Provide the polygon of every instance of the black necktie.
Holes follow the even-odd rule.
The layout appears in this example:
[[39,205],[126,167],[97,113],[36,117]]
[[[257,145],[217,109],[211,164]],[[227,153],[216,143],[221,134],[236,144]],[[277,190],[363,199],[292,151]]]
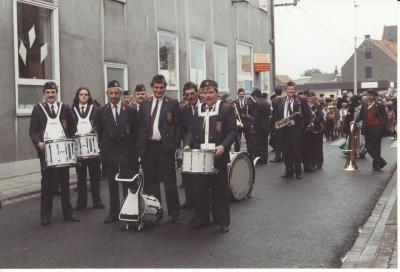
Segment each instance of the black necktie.
[[84,113],[84,108],[86,107],[82,106],[81,109],[81,114],[83,117]]
[[54,109],[54,105],[51,105],[51,118],[55,118],[56,116],[55,110]]
[[288,100],[288,111],[289,115],[292,115],[293,112],[291,106],[292,99],[290,97]]
[[118,111],[118,106],[116,105],[114,105],[115,113],[115,122],[118,123],[119,116]]

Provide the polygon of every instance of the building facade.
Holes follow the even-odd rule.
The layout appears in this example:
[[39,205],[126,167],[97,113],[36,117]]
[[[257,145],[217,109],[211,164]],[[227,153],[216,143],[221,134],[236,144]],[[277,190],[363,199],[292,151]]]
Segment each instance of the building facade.
[[256,86],[267,92],[272,84],[268,71],[254,72],[254,54],[271,54],[271,1],[261,0],[183,0],[0,0],[0,57],[2,61],[0,67],[1,96],[0,105],[0,163],[23,161],[35,158],[35,152],[28,134],[31,110],[34,104],[42,100],[42,83],[53,79],[59,87],[59,97],[65,104],[71,104],[76,91],[81,85],[89,88],[93,97],[101,103],[105,102],[105,83],[112,79],[118,79],[125,90],[133,90],[136,84],[143,83],[151,93],[149,83],[153,75],[160,73],[166,77],[168,83],[167,94],[180,100],[183,84],[190,80],[198,83],[207,78],[216,79],[222,93],[231,93],[235,97],[237,88],[244,87],[248,93]]

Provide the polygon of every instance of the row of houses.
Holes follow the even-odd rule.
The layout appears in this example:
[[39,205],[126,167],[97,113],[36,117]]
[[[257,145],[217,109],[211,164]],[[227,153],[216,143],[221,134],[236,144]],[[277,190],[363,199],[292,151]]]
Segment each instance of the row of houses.
[[162,73],[168,81],[167,95],[180,99],[182,85],[189,80],[198,83],[207,78],[215,79],[219,84],[221,93],[235,93],[242,86],[249,93],[255,86],[268,93],[272,82],[269,75],[270,55],[272,50],[271,27],[271,1],[261,0],[184,0],[62,0],[0,0],[0,80],[1,84],[0,117],[0,173],[8,167],[28,166],[36,155],[28,134],[31,110],[34,104],[41,101],[43,83],[51,79],[57,83],[61,100],[70,105],[79,86],[87,86],[100,104],[105,102],[105,86],[110,79],[117,79],[125,90],[133,90],[136,84],[143,83],[150,90],[149,82],[154,74]]
[[[384,91],[393,92],[397,90],[397,25],[392,26],[384,26],[382,37],[380,40],[376,39],[371,39],[370,35],[365,35],[364,40],[356,50],[357,58],[357,93],[360,93],[367,89],[375,89],[378,91]],[[327,73],[317,74],[294,80],[299,90],[311,90],[318,94],[323,93],[327,96],[331,94],[338,95],[344,90],[354,93],[354,54],[352,54],[341,68],[341,73],[339,73],[336,67],[333,73]],[[285,75],[277,75],[275,81],[276,86],[284,87],[287,82],[292,79]]]

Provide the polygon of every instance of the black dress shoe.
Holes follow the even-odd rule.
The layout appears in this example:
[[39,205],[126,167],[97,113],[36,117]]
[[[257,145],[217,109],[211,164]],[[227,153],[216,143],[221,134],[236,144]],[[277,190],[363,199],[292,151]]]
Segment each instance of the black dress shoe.
[[197,229],[206,228],[210,227],[210,222],[201,222],[196,220],[192,220],[194,221],[190,223],[188,227],[191,229]]
[[44,226],[49,226],[50,224],[50,219],[46,218],[42,218],[41,221],[41,225]]
[[379,165],[378,169],[381,170],[386,164],[387,166],[387,162],[385,161],[384,161]]
[[78,222],[82,221],[80,219],[75,216],[77,215],[72,214],[66,217],[64,217],[64,221],[69,222]]
[[227,225],[221,225],[220,227],[220,231],[221,233],[225,233],[229,231],[229,226]]
[[106,219],[104,221],[105,224],[107,224],[111,223],[116,222],[118,221],[118,217],[117,216],[109,215],[108,215]]
[[173,216],[172,217],[172,223],[176,225],[178,225],[182,223],[181,219],[180,219],[179,215],[175,215]]
[[105,205],[104,204],[100,202],[101,203],[97,203],[93,205],[93,209],[105,209]]
[[280,177],[282,178],[293,178],[293,175],[292,175],[285,174]]
[[302,178],[300,174],[296,174],[296,179],[301,180]]

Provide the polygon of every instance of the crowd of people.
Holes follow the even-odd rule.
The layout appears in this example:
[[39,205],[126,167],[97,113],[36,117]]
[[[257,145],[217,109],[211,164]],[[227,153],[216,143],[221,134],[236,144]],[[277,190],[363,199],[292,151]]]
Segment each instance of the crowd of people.
[[[43,101],[35,105],[32,114],[29,133],[40,158],[42,175],[41,188],[41,225],[48,226],[51,222],[53,194],[60,187],[63,216],[65,221],[80,222],[73,211],[87,208],[87,171],[89,171],[93,208],[106,209],[100,195],[100,177],[107,178],[110,202],[108,216],[103,220],[106,224],[118,221],[120,202],[119,183],[115,182],[117,173],[121,178],[128,178],[139,172],[141,166],[145,178],[144,192],[161,200],[160,181],[164,184],[168,213],[173,224],[181,224],[180,208],[194,208],[194,216],[189,223],[190,228],[195,229],[218,225],[222,233],[229,231],[230,220],[229,203],[229,186],[227,168],[230,158],[229,153],[232,145],[235,152],[239,152],[244,139],[249,156],[252,160],[258,157],[261,164],[283,162],[285,168],[282,178],[302,179],[302,172],[310,172],[323,167],[323,135],[329,141],[349,134],[349,126],[356,122],[362,129],[367,149],[373,160],[373,170],[381,170],[386,164],[380,153],[381,138],[387,135],[384,131],[396,138],[396,97],[384,95],[380,97],[373,89],[360,96],[345,92],[339,97],[331,96],[326,98],[309,91],[296,91],[295,82],[287,83],[285,96],[278,87],[270,99],[258,89],[254,89],[248,98],[244,89],[240,88],[235,97],[219,94],[217,81],[206,79],[198,86],[192,82],[187,82],[183,88],[183,99],[179,102],[165,94],[167,84],[163,75],[155,75],[151,82],[152,96],[148,95],[144,84],[137,85],[132,96],[129,91],[123,91],[118,81],[109,81],[106,91],[108,102],[102,106],[92,97],[89,88],[80,87],[76,92],[71,108],[57,100],[58,88],[54,82],[47,82],[43,87]],[[46,142],[92,133],[97,134],[100,150],[100,157],[79,161],[76,167],[78,182],[78,195],[76,207],[72,208],[69,192],[69,167],[47,167],[45,155]],[[187,201],[181,207],[178,196],[176,162],[176,149],[201,149],[205,142],[212,144],[215,158],[214,165],[217,174],[209,175],[183,173],[182,178]],[[273,148],[274,158],[268,161],[268,144]],[[123,195],[126,196],[128,189],[127,185],[123,185]]]

